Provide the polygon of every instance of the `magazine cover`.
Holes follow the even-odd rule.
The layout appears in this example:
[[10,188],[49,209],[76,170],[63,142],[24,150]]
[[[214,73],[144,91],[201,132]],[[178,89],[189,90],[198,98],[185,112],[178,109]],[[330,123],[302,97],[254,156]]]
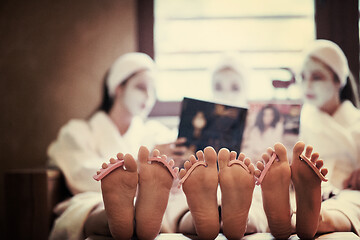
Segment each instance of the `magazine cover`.
[[241,149],[252,161],[254,163],[262,159],[261,156],[270,146],[272,149],[275,143],[280,142],[284,144],[287,149],[288,159],[290,160],[292,156],[292,149],[294,145],[298,140],[300,123],[301,104],[297,101],[287,101],[279,102],[264,101],[250,102],[246,122]]
[[247,109],[238,107],[188,98],[184,98],[182,102],[182,106],[179,127],[178,137],[186,137],[187,141],[186,145],[189,146],[192,151],[202,150],[208,146],[212,146],[217,151],[224,147],[239,152],[246,121]]

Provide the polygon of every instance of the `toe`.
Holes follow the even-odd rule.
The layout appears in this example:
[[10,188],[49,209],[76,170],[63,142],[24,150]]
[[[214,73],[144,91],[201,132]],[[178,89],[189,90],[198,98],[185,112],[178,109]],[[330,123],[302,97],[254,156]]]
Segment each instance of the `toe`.
[[312,151],[313,151],[313,147],[309,145],[309,146],[306,147],[305,156],[309,159],[310,159]]
[[238,160],[243,161],[244,161],[244,160],[246,156],[245,154],[241,152],[238,157]]
[[287,153],[286,149],[284,145],[280,143],[276,143],[274,147],[275,152],[278,157],[280,161],[281,162],[288,161],[287,157]]
[[245,158],[245,160],[243,161],[245,165],[249,167],[250,163],[251,165],[251,160],[249,158]]
[[299,159],[297,158],[301,155],[305,148],[305,144],[302,142],[300,141],[296,143],[293,148],[293,161],[295,158]]
[[251,174],[254,174],[255,172],[255,167],[252,163],[248,165],[248,168]]
[[218,154],[219,163],[219,167],[220,169],[224,169],[228,164],[230,160],[230,153],[228,149],[224,148],[220,149],[220,150]]
[[323,160],[320,159],[315,162],[315,166],[319,169],[323,166]]
[[328,172],[328,169],[326,168],[322,168],[320,171],[323,176],[326,176]]
[[265,162],[266,163],[269,161],[270,157],[268,153],[263,153],[262,156],[262,158]]
[[313,153],[311,156],[311,160],[310,158],[311,162],[316,163],[316,161],[319,157],[319,153]]
[[158,149],[154,149],[152,152],[152,156],[155,157],[159,157],[160,155],[160,151]]
[[106,169],[108,167],[107,163],[103,163],[102,166],[103,169]]
[[255,176],[259,178],[261,174],[261,171],[258,169],[256,169],[254,173]]
[[118,152],[117,157],[119,160],[123,160],[124,156],[124,154],[123,153],[119,153]]
[[211,147],[207,147],[204,149],[204,153],[206,162],[210,168],[211,167],[217,166],[217,155],[215,150],[213,150],[215,149]]
[[200,161],[205,161],[204,155],[203,151],[200,150],[196,152],[196,156],[199,162]]
[[[141,146],[138,153],[138,161],[141,163],[147,163],[149,155],[149,149],[148,151],[147,147],[143,146]],[[155,151],[154,149],[153,154]]]
[[126,154],[124,157],[124,165],[127,171],[132,172],[136,172],[137,170],[137,165],[135,160],[131,154]]
[[181,169],[179,173],[179,178],[181,179],[185,176],[186,172],[186,170],[185,169]]
[[264,164],[262,162],[258,161],[256,165],[256,167],[259,169],[257,170],[263,171],[264,169]]
[[190,161],[186,161],[184,164],[185,170],[188,171],[190,169],[192,165]]

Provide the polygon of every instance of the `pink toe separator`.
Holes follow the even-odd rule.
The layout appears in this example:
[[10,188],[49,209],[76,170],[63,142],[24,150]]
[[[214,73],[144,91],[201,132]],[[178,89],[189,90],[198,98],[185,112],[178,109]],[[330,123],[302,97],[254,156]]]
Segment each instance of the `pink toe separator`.
[[124,162],[124,160],[116,160],[116,162],[114,163],[109,163],[107,168],[103,169],[100,169],[100,173],[93,176],[93,177],[96,181],[100,181],[101,180],[111,172],[117,168],[123,166]]
[[256,185],[260,185],[262,182],[268,171],[273,163],[277,157],[278,156],[274,153],[273,153],[270,159],[266,165],[260,176],[256,181]]
[[207,164],[205,162],[199,161],[197,162],[191,166],[191,167],[187,172],[183,178],[179,181],[178,188],[182,187],[181,186],[187,179],[194,170],[196,167],[201,166],[207,167]]
[[245,165],[243,161],[236,159],[235,160],[231,160],[228,164],[229,167],[234,164],[238,164],[242,167],[249,173],[250,173],[250,171],[246,165]]
[[174,170],[169,164],[169,163],[162,158],[160,157],[152,157],[148,159],[148,161],[153,162],[154,161],[162,163],[166,168],[167,166],[168,171],[169,171],[173,178],[177,178],[177,174]]
[[299,159],[307,164],[317,175],[322,181],[326,182],[329,180],[327,179],[326,179],[324,175],[322,175],[318,168],[316,168],[315,164],[311,162],[308,158],[303,155],[301,155],[300,154]]

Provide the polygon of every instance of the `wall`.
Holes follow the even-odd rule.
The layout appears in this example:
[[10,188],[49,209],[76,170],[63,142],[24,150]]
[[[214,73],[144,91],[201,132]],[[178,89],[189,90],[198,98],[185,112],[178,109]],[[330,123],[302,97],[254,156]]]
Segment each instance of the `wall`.
[[63,1],[6,1],[0,2],[0,77],[1,81],[0,96],[0,108],[1,112],[0,123],[0,159],[1,163],[0,174],[0,199],[1,233],[4,227],[4,196],[3,192],[4,186],[3,175],[6,170],[17,168],[42,167],[46,165],[46,149],[49,143],[55,138],[59,128],[71,118],[81,118],[86,117],[93,112],[101,101],[102,85],[103,77],[107,69],[116,57],[126,52],[137,50],[137,39],[136,0],[109,1],[93,0]]

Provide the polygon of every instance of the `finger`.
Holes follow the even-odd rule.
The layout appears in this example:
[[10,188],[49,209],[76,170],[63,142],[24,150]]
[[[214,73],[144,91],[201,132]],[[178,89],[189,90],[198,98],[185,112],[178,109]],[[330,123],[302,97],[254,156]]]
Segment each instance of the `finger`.
[[183,137],[178,138],[175,142],[175,144],[182,144],[186,142],[187,140],[187,138]]

